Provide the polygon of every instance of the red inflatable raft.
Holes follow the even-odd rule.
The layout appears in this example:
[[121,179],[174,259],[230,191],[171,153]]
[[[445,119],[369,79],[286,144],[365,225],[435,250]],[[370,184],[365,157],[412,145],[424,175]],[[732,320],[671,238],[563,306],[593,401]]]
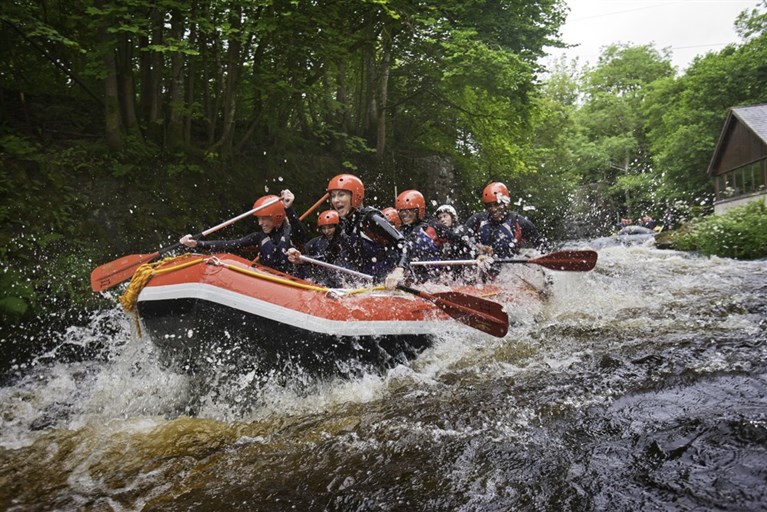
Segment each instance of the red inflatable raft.
[[[411,289],[388,291],[376,286],[356,289],[329,289],[251,262],[231,254],[204,255],[189,254],[155,264],[144,278],[134,300],[143,327],[159,350],[163,360],[185,367],[197,367],[221,359],[232,361],[248,357],[261,369],[290,367],[324,373],[342,369],[350,359],[385,367],[413,357],[432,344],[437,335],[449,329],[473,329],[503,337],[508,327],[508,317],[500,304],[490,301],[503,291],[498,285],[453,288],[431,294]],[[130,284],[133,289],[140,271]]]

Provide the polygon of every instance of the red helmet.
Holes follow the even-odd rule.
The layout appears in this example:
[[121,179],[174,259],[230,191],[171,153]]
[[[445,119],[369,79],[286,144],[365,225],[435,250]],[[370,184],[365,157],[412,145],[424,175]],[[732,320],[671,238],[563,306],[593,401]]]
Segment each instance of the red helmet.
[[332,225],[338,225],[340,222],[340,218],[338,212],[334,210],[326,210],[319,214],[318,223],[317,221],[318,227]]
[[401,225],[401,220],[398,213],[396,209],[392,207],[387,207],[381,211],[384,216],[395,228],[400,229]]
[[331,179],[328,184],[327,189],[328,192],[335,190],[342,190],[349,191],[352,195],[352,208],[361,208],[364,197],[364,185],[358,177],[350,174],[340,174]]
[[395,202],[395,206],[397,210],[414,209],[418,209],[418,214],[417,216],[418,220],[422,220],[425,216],[426,205],[424,197],[418,190],[406,190],[399,194]]
[[497,203],[510,204],[510,198],[508,189],[505,184],[498,182],[493,182],[486,186],[483,191],[483,203]]
[[253,213],[253,215],[257,217],[273,217],[275,225],[277,226],[281,225],[286,216],[284,203],[279,196],[273,195],[267,195],[256,200],[253,206],[254,209],[258,208],[267,203],[273,203]]

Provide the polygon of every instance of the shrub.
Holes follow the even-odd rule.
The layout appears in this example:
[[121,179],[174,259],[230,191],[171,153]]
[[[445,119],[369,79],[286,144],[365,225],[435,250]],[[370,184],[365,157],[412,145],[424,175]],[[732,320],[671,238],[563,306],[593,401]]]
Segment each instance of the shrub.
[[682,229],[674,241],[675,249],[696,251],[708,256],[713,255],[747,260],[767,257],[767,205],[762,201],[752,201],[745,206],[733,209],[721,215],[712,215],[695,220]]

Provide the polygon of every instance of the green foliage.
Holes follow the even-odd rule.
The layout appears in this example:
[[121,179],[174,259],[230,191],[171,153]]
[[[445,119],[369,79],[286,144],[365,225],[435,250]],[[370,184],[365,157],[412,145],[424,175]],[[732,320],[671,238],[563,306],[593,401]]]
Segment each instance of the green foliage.
[[[740,46],[730,46],[718,53],[710,53],[701,58],[697,58],[684,75],[676,79],[655,82],[649,87],[644,110],[650,150],[655,168],[664,175],[659,195],[668,201],[680,199],[693,203],[711,202],[712,193],[710,178],[706,172],[729,109],[734,106],[767,103],[767,64],[767,33],[764,29],[764,17],[767,13],[755,9],[742,13],[737,22],[743,35],[750,39]],[[767,6],[763,1],[762,10]]]
[[674,240],[674,246],[681,250],[696,251],[707,256],[715,256],[749,260],[767,257],[767,207],[763,201],[751,201],[744,206],[732,209],[721,215],[711,215],[695,220],[685,227]]

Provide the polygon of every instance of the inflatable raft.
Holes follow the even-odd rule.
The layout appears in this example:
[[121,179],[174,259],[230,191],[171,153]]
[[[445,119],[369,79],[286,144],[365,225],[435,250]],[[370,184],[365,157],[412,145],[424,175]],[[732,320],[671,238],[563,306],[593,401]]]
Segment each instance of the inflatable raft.
[[[388,291],[380,287],[330,289],[277,271],[231,254],[202,255],[188,254],[153,264],[138,290],[134,285],[142,272],[137,272],[131,284],[135,295],[128,306],[137,310],[141,326],[157,348],[164,362],[188,369],[222,362],[235,363],[245,357],[262,371],[287,368],[323,373],[339,373],[352,360],[387,368],[413,357],[431,345],[439,334],[451,329],[481,331],[502,337],[508,328],[508,317],[501,304],[492,300],[509,294],[509,290],[495,284],[442,288],[430,294],[411,289]],[[517,299],[523,294],[533,300],[541,300],[533,286],[525,286],[514,294]]]

